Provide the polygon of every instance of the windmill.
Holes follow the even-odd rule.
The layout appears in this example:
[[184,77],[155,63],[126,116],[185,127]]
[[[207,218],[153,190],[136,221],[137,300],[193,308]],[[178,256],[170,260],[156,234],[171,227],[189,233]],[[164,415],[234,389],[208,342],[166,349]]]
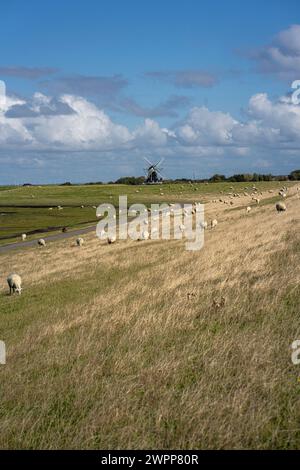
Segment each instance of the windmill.
[[161,173],[162,168],[160,166],[164,160],[164,158],[162,159],[158,162],[154,164],[150,162],[147,158],[144,157],[144,159],[148,165],[146,169],[145,167],[144,169],[147,175],[146,178],[146,184],[153,184],[158,183],[163,180],[163,176]]

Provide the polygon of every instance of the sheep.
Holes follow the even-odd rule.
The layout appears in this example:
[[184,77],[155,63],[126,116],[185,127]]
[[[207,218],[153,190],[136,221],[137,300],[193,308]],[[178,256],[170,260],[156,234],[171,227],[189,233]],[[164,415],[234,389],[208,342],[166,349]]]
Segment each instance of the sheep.
[[78,247],[79,245],[79,247],[83,245],[84,241],[83,238],[80,237],[76,239],[76,243]]
[[277,212],[287,211],[285,210],[287,209],[285,204],[282,202],[278,202],[280,203],[277,203],[275,207],[276,207]]
[[22,241],[25,241],[27,237],[27,236],[24,232],[21,236]]
[[22,289],[22,280],[19,274],[10,274],[7,279],[8,284],[10,291],[10,295],[13,293],[17,292],[20,296]]
[[46,246],[46,243],[44,239],[39,239],[38,241],[38,245],[40,246],[44,246],[42,247]]
[[207,221],[202,221],[204,222],[200,222],[199,226],[203,229],[206,230],[208,227],[208,225]]
[[180,224],[179,227],[180,231],[183,232],[185,231],[185,227],[184,224]]
[[217,226],[218,222],[216,219],[213,219],[211,222],[211,229],[212,229]]
[[251,212],[251,208],[249,205],[246,209],[247,214]]
[[67,227],[63,227],[62,229],[62,233],[66,233],[67,231]]
[[116,237],[114,236],[110,237],[108,237],[107,240],[108,244],[112,244],[116,242]]
[[147,240],[148,240],[150,236],[148,230],[147,232],[146,230],[142,232],[138,239],[138,241]]

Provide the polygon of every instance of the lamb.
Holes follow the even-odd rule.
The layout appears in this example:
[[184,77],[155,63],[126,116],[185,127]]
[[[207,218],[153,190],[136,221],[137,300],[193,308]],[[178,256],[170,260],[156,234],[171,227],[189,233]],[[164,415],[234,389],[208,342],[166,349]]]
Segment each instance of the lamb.
[[285,210],[287,209],[285,204],[282,202],[278,202],[280,203],[277,203],[275,207],[276,207],[277,212],[287,211]]
[[24,233],[21,235],[22,241],[25,241],[27,237],[28,236]]
[[38,241],[38,245],[41,246],[46,246],[46,243],[44,239],[39,239]]
[[83,238],[79,237],[80,238],[77,238],[76,242],[77,246],[82,246],[84,242]]
[[20,296],[22,289],[22,281],[21,277],[17,274],[13,273],[15,274],[10,274],[7,279],[8,284],[10,291],[10,295],[13,293],[17,292]]
[[251,212],[251,208],[249,205],[246,209],[247,214]]
[[218,222],[216,219],[213,219],[211,222],[211,229],[212,229],[217,226]]

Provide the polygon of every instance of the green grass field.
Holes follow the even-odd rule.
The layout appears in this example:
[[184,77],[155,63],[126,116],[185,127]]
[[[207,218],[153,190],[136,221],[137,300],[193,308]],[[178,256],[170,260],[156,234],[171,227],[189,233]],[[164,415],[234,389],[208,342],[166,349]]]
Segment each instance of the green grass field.
[[[253,183],[194,183],[192,184],[171,184],[134,186],[124,185],[92,185],[60,186],[0,187],[0,244],[6,244],[18,240],[22,233],[30,234],[28,239],[37,237],[42,233],[49,231],[53,232],[58,231],[63,227],[74,228],[93,224],[97,221],[96,210],[92,207],[104,203],[111,203],[118,208],[119,195],[127,195],[129,205],[135,203],[143,203],[149,206],[151,203],[192,202],[197,201],[206,203],[216,195],[227,194],[231,191],[243,192],[247,186],[249,194]],[[254,184],[260,192],[270,189],[277,189],[282,186],[282,182],[259,182]],[[62,212],[57,209],[58,205],[63,207]]]

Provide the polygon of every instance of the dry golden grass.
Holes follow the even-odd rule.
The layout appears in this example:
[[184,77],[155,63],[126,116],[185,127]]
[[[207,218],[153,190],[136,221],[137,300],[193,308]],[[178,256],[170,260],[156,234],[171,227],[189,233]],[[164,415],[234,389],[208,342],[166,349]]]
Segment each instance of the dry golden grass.
[[50,244],[44,249],[33,248],[0,256],[2,279],[12,270],[20,273],[24,281],[23,296],[8,297],[4,281],[0,294],[0,339],[5,340],[7,348],[7,365],[1,366],[0,413],[1,425],[0,448],[297,448],[300,444],[298,368],[291,363],[291,342],[299,337],[300,269],[299,200],[292,190],[287,213],[277,214],[273,203],[256,207],[246,216],[243,204],[241,210],[230,210],[227,206],[208,204],[208,218],[217,216],[219,223],[216,229],[206,232],[204,248],[198,252],[186,252],[183,241],[118,242],[109,246],[97,240],[94,234],[85,237],[85,245],[78,249],[70,239]]

